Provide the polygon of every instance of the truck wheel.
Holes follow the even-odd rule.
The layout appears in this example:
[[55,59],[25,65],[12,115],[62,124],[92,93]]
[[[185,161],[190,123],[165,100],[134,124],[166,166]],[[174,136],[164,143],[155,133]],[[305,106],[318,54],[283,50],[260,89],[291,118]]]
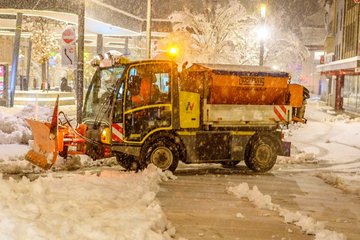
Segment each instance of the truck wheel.
[[130,170],[136,171],[141,170],[138,162],[134,156],[123,153],[117,152],[115,153],[116,159],[118,163],[121,167],[125,168],[126,171],[132,171]]
[[59,155],[65,159],[68,157],[68,146],[64,146],[63,149],[63,151],[59,152]]
[[221,165],[226,168],[231,168],[237,165],[240,161],[229,161],[227,162],[221,162]]
[[249,141],[246,149],[245,156],[245,162],[247,167],[252,170],[256,172],[265,172],[269,170],[273,167],[276,162],[277,157],[277,153],[279,152],[281,146],[279,144],[280,141],[275,136],[269,135],[257,135]]
[[162,138],[157,140],[153,143],[147,144],[148,147],[144,146],[145,147],[145,151],[142,155],[143,159],[148,163],[152,163],[157,167],[163,170],[168,170],[173,172],[176,170],[179,160],[179,154],[178,150],[177,145],[170,140],[168,139]]

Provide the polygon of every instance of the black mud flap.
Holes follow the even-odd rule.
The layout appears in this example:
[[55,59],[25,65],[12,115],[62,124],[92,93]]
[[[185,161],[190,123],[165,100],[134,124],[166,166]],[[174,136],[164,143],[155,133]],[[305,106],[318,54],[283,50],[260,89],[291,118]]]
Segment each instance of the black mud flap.
[[291,153],[291,142],[285,142],[284,140],[283,145],[283,152],[282,156],[286,156],[289,157]]

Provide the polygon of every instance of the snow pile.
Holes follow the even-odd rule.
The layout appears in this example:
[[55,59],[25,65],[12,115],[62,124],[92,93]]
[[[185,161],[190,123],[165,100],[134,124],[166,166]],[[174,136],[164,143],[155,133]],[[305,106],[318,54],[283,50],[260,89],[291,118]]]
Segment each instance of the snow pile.
[[360,195],[360,180],[359,175],[360,177],[360,170],[359,172],[350,174],[348,173],[338,173],[330,172],[320,173],[316,174],[316,176],[322,179],[327,183],[337,188],[349,193]]
[[[284,129],[285,140],[292,142],[291,157],[286,158],[280,157],[278,162],[284,170],[286,164],[288,169],[291,163],[299,164],[304,163],[309,164],[317,164],[318,166],[309,166],[311,170],[319,170],[318,165],[327,170],[349,170],[360,169],[359,153],[360,147],[360,143],[359,139],[360,133],[360,118],[352,118],[348,115],[344,114],[331,116],[328,113],[314,109],[313,105],[319,104],[318,103],[309,101],[310,105],[306,113],[309,118],[307,124],[291,124],[288,129]],[[302,166],[302,170],[309,167]]]
[[31,132],[24,119],[27,118],[34,118],[37,116],[42,116],[44,121],[51,115],[51,111],[49,108],[41,107],[41,108],[33,105],[29,105],[22,109],[18,113],[12,114],[6,114],[5,108],[1,107],[0,110],[0,144],[15,144],[13,143],[27,144],[29,140],[32,137]]
[[251,190],[247,183],[242,183],[237,186],[231,187],[233,186],[228,187],[227,190],[228,192],[232,193],[239,198],[245,198],[252,202],[256,207],[269,210],[278,212],[278,214],[284,218],[284,222],[294,224],[298,226],[307,234],[315,235],[315,240],[346,240],[346,236],[344,234],[329,230],[325,229],[324,224],[319,222],[312,218],[304,215],[299,212],[292,212],[286,209],[280,207],[279,205],[272,203],[270,195],[263,195],[255,185]]
[[245,217],[242,213],[238,212],[236,215],[237,218],[241,218],[244,219]]
[[354,122],[360,122],[360,118],[351,118],[349,115],[345,114],[339,114],[339,115],[328,117],[327,116],[324,120],[324,122],[347,122],[345,123]]
[[55,178],[51,175],[39,178],[32,182],[26,178],[16,181],[12,179],[5,180],[0,176],[0,239],[116,239],[150,239],[170,239],[175,234],[175,230],[167,220],[156,198],[156,194],[159,190],[159,182],[168,179],[172,174],[162,172],[152,165],[140,173],[117,172],[112,170],[102,172],[99,176],[89,174],[81,175],[65,175],[61,178]]
[[14,116],[7,116],[1,113],[0,114],[0,144],[11,144],[16,143],[27,144],[27,143],[31,136],[31,132],[29,128],[27,127],[25,122],[24,119]]
[[284,134],[285,138],[289,136],[291,136],[293,131],[296,131],[300,129],[305,127],[306,125],[303,123],[294,123],[290,124],[285,128],[282,129]]
[[318,162],[314,153],[307,153],[303,151],[297,151],[295,154],[294,151],[290,151],[292,152],[291,157],[279,156],[278,156],[277,160],[277,164],[281,165],[296,164],[300,164],[304,163],[311,164],[317,164]]
[[0,173],[5,174],[20,174],[33,173],[37,173],[41,171],[39,170],[41,169],[37,168],[29,162],[24,159],[24,155],[20,157],[22,158],[14,158],[6,161],[1,158],[0,159]]
[[25,119],[26,118],[30,118],[39,120],[44,121],[50,121],[53,113],[53,107],[45,106],[32,105],[28,105],[23,108],[17,113],[15,113],[15,116]]
[[[317,164],[318,160],[316,158],[316,154],[311,152],[306,152],[302,150],[299,150],[297,146],[292,141],[290,152],[291,156],[289,157],[282,156],[278,156],[277,160],[277,164],[281,165],[296,164],[300,164],[304,163],[311,164]],[[285,141],[290,141],[291,137],[301,131],[307,126],[302,123],[295,123],[290,125],[289,125],[287,129],[283,129],[283,130]]]

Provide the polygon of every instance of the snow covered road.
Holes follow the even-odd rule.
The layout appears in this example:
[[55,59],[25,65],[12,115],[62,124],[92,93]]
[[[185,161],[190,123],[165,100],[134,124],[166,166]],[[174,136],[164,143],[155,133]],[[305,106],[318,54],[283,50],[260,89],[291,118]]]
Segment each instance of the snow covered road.
[[[30,137],[29,132],[25,127],[23,118],[35,113],[45,117],[52,111],[31,106],[21,109],[0,109],[0,135],[4,141],[0,143],[0,171],[3,175],[0,185],[1,210],[0,239],[21,239],[23,233],[34,239],[76,239],[149,239],[278,239],[355,240],[360,239],[360,137],[360,118],[352,119],[345,115],[332,115],[320,102],[312,101],[307,110],[308,123],[292,125],[286,131],[286,138],[292,141],[292,157],[279,157],[277,163],[269,173],[261,175],[254,175],[241,163],[233,169],[224,169],[219,164],[180,165],[175,174],[179,179],[166,181],[159,179],[176,178],[170,175],[164,175],[152,169],[136,174],[123,172],[113,159],[105,159],[94,162],[82,155],[82,167],[77,171],[70,172],[61,170],[62,162],[60,158],[54,171],[43,172],[23,159],[29,147],[24,144]],[[17,181],[8,179],[13,176]]]
[[[224,169],[215,171],[211,168],[203,167],[200,175],[198,169],[178,170],[176,181],[169,181],[162,183],[158,197],[165,214],[177,230],[176,236],[180,236],[190,239],[265,239],[276,239],[280,240],[291,239],[305,240],[309,239],[334,240],[356,240],[360,238],[360,202],[358,196],[345,193],[325,183],[320,179],[308,173],[294,173],[274,172],[262,175],[252,175],[241,165],[234,171]],[[270,205],[265,198],[257,196],[259,207],[247,198],[238,198],[226,190],[230,187],[235,187],[247,183],[251,189],[256,186],[261,193],[270,197]],[[272,210],[274,205],[279,206]]]
[[[313,239],[320,240],[360,239],[360,119],[351,119],[346,115],[335,115],[321,103],[316,101],[310,101],[306,114],[309,123],[292,125],[287,132],[287,139],[292,142],[292,157],[279,157],[278,162],[270,173],[262,175],[253,175],[241,164],[232,170],[219,168],[215,165],[182,166],[176,173],[178,179],[174,182],[161,183],[162,189],[158,195],[166,214],[177,230],[177,234],[193,239]],[[248,184],[251,189],[255,186],[259,191],[270,198],[270,202],[262,209],[249,202],[249,196],[238,199],[226,195],[228,186],[235,187],[241,184]],[[283,214],[285,208],[287,214]]]

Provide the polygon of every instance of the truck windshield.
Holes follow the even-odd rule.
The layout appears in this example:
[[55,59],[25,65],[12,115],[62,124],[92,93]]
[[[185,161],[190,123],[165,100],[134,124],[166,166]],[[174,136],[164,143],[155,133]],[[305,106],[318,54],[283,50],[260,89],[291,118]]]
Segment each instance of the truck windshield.
[[125,67],[124,65],[120,66],[107,68],[99,68],[95,73],[93,77],[88,90],[86,96],[83,115],[84,119],[92,119],[98,121],[108,117],[110,111],[111,103],[116,85],[116,82],[122,77]]

